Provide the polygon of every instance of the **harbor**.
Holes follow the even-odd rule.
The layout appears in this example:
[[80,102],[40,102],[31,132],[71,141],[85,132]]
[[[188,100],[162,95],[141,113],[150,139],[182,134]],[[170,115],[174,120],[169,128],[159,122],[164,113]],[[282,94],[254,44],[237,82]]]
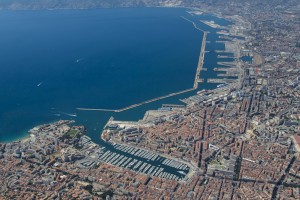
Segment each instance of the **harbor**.
[[[168,115],[174,109],[182,109],[183,106],[168,104],[164,104],[161,108],[156,111],[148,111],[142,120],[136,121],[116,121],[111,117],[103,129],[105,130],[101,135],[102,140],[106,141],[104,145],[94,152],[93,157],[99,161],[123,168],[132,170],[150,177],[157,177],[179,181],[189,181],[189,177],[193,174],[197,172],[195,165],[191,162],[178,157],[175,157],[160,151],[152,151],[146,147],[137,147],[134,145],[144,133],[144,132],[137,127],[148,127],[161,122],[164,115]],[[237,47],[232,42],[226,41],[218,42],[224,43],[225,49],[214,51],[218,52],[217,59],[220,61],[216,63],[217,67],[203,68],[204,64],[205,54],[211,52],[206,50],[206,45],[212,43],[207,41],[207,36],[209,32],[201,30],[199,31],[203,31],[202,43],[194,79],[194,83],[192,88],[148,100],[119,109],[76,108],[79,110],[86,111],[99,111],[120,113],[147,104],[181,94],[197,90],[199,87],[199,83],[209,83],[220,84],[213,94],[208,91],[200,92],[196,95],[180,101],[185,103],[196,102],[207,104],[211,104],[226,99],[232,88],[234,88],[239,84],[236,79],[240,74],[237,66],[240,52],[237,52]],[[217,77],[211,78],[200,78],[201,72],[206,73],[212,70],[216,73]],[[110,137],[110,133],[118,133],[118,139]],[[197,26],[194,22],[195,29]],[[230,55],[223,55],[227,53]]]
[[204,82],[204,80],[200,78],[201,71],[205,71],[208,69],[203,69],[205,55],[206,51],[205,51],[207,35],[208,33],[207,31],[203,31],[203,36],[201,48],[199,58],[195,75],[194,83],[193,88],[187,89],[182,91],[176,92],[163,96],[155,98],[135,104],[128,106],[124,108],[118,109],[108,109],[88,108],[76,108],[77,110],[86,111],[95,111],[110,112],[114,112],[118,113],[126,111],[143,105],[147,104],[164,99],[182,94],[198,89],[198,84],[202,82]]
[[[98,163],[103,162],[126,169],[128,169],[150,176],[154,176],[171,180],[182,181],[187,181],[188,179],[187,174],[191,173],[190,167],[186,164],[177,160],[164,157],[158,154],[148,150],[137,148],[132,146],[114,143],[109,143],[110,147],[101,146],[97,145],[87,136],[82,136],[80,143],[83,152],[87,152],[88,158],[81,160],[76,163],[79,166],[83,168],[90,168],[94,166]],[[113,150],[108,150],[108,148],[111,149],[113,148]]]

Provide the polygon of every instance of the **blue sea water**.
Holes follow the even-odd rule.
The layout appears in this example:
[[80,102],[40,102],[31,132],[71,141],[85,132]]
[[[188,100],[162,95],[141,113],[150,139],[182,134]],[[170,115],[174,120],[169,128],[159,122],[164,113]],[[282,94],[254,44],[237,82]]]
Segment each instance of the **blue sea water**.
[[[194,94],[193,92],[156,102],[118,114],[103,112],[77,111],[77,107],[117,109],[146,100],[192,87],[199,55],[203,33],[195,28],[180,16],[186,16],[197,21],[198,25],[204,29],[214,33],[214,30],[199,22],[199,18],[208,19],[213,18],[216,23],[225,24],[229,22],[210,16],[190,16],[185,9],[151,8],[127,8],[123,9],[75,10],[41,11],[0,11],[0,142],[10,141],[26,135],[27,130],[36,125],[62,119],[75,119],[77,124],[85,125],[88,129],[88,133],[95,141],[99,141],[101,130],[109,118],[113,116],[120,120],[136,120],[142,117],[146,110],[158,108],[162,103],[179,103],[178,99]],[[211,42],[207,47],[211,52],[206,55],[205,66],[210,69],[200,75],[204,78],[217,76],[213,69],[217,64],[217,54],[213,51],[217,49],[224,49],[224,45]],[[208,84],[204,83],[199,88],[214,88],[216,84]],[[208,40],[217,41],[217,34],[209,34]]]

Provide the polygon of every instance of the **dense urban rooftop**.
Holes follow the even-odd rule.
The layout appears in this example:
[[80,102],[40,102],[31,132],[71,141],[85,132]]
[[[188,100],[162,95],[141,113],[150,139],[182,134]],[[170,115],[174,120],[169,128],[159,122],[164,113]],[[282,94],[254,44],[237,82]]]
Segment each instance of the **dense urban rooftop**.
[[[253,64],[237,60],[239,80],[214,90],[203,91],[192,97],[182,100],[187,105],[147,112],[144,119],[137,122],[123,122],[110,120],[102,133],[102,139],[122,149],[127,148],[136,155],[141,157],[137,149],[142,150],[155,160],[159,155],[167,159],[170,166],[180,166],[188,171],[183,178],[173,175],[163,174],[156,168],[147,173],[130,168],[105,159],[114,154],[105,154],[102,147],[92,141],[85,135],[86,129],[81,126],[72,126],[72,121],[61,121],[36,127],[29,131],[30,138],[5,144],[0,144],[0,199],[150,199],[300,199],[300,40],[300,6],[298,1],[233,1],[217,1],[213,4],[209,3],[191,3],[171,0],[163,2],[162,6],[190,5],[202,12],[209,12],[232,21],[233,25],[226,31],[227,35],[246,35],[246,41],[229,42],[230,47],[239,47],[235,55],[246,54],[252,55],[254,59]],[[0,7],[5,8],[4,3],[0,3]]]

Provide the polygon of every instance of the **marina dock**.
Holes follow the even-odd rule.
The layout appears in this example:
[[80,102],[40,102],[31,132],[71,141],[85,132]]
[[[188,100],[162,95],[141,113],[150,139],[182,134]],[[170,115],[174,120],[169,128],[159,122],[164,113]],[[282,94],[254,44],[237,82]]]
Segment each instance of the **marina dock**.
[[[191,165],[183,161],[179,161],[175,158],[170,158],[162,156],[158,153],[152,152],[148,150],[122,144],[112,143],[111,144],[116,151],[111,151],[105,147],[96,145],[96,147],[93,153],[89,154],[90,158],[84,159],[77,162],[76,164],[84,168],[89,168],[95,166],[99,162],[103,162],[120,167],[124,169],[128,169],[147,175],[151,177],[156,176],[156,177],[165,178],[170,180],[183,181],[187,180],[189,178],[186,176],[193,174],[194,172]],[[89,149],[93,143],[89,137],[83,136],[80,142],[84,150]]]

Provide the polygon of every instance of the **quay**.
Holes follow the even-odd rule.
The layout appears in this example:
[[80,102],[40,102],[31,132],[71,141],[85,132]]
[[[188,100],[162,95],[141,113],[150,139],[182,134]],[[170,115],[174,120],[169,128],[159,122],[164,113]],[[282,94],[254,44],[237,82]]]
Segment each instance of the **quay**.
[[213,68],[214,71],[218,71],[229,72],[234,72],[238,70],[235,68],[221,67],[217,67]]
[[218,55],[217,54],[217,58],[225,58],[238,59],[236,57],[232,56]]
[[236,79],[231,79],[225,78],[219,79],[213,78],[215,79],[211,78],[213,79],[208,79],[207,82],[210,83],[217,83],[219,84],[224,83],[228,83],[226,84],[232,83],[236,81]]
[[236,62],[217,62],[218,66],[219,65],[230,67],[235,67],[236,66]]
[[239,72],[227,72],[224,74],[217,74],[217,77],[234,77],[238,78],[239,74]]
[[185,106],[183,105],[169,104],[162,104],[162,108],[166,108],[179,109],[185,108]]
[[224,50],[215,50],[215,53],[232,53],[232,52]]

